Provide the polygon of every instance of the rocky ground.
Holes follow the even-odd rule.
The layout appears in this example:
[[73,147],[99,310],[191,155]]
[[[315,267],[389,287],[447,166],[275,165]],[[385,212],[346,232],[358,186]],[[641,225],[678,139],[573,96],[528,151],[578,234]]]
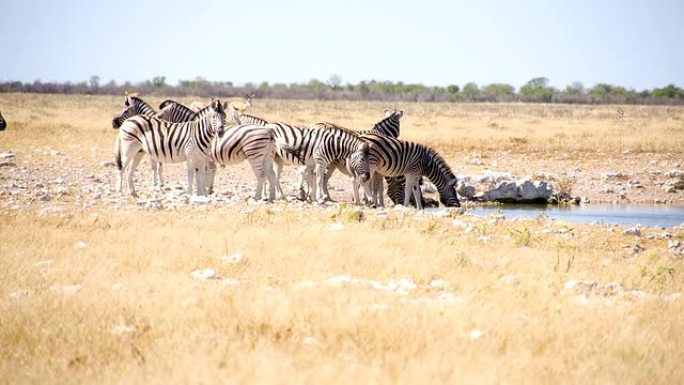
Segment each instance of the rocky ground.
[[[161,191],[151,186],[151,170],[147,161],[142,162],[136,174],[136,185],[140,194],[138,200],[115,193],[116,170],[110,160],[108,151],[93,147],[88,155],[80,156],[56,148],[42,148],[16,154],[12,153],[0,154],[0,202],[7,208],[16,210],[29,206],[44,205],[46,210],[69,206],[89,207],[94,206],[128,207],[143,206],[171,209],[197,204],[247,203],[254,190],[255,183],[253,174],[246,164],[219,168],[216,179],[216,193],[206,199],[186,196],[185,165],[165,165],[164,174],[166,185]],[[684,205],[684,157],[680,154],[639,154],[625,153],[618,156],[603,154],[501,154],[456,154],[451,161],[460,180],[473,192],[480,194],[508,182],[545,181],[555,192],[562,191],[581,198],[583,203],[656,204]],[[351,187],[348,180],[338,173],[331,180],[331,194],[334,200],[351,201]],[[283,177],[285,192],[294,195],[296,177],[293,167],[286,167]],[[293,204],[306,205],[293,199],[289,199]]]

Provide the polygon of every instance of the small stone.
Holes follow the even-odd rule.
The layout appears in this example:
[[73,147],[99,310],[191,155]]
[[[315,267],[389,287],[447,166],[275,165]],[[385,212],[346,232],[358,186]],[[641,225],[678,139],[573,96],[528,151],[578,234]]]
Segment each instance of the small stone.
[[78,241],[75,246],[78,249],[84,249],[89,247],[90,246],[86,243],[82,241]]
[[233,264],[241,264],[247,262],[247,258],[241,253],[235,253],[233,254],[220,257],[220,261],[228,263]]
[[634,228],[627,229],[622,232],[623,235],[627,235],[638,236],[636,237],[641,236],[641,232],[639,228],[637,227],[632,227]]
[[101,167],[112,167],[114,166],[114,162],[110,160],[106,160],[108,161],[103,161],[100,163]]
[[213,279],[217,279],[219,278],[217,274],[213,269],[209,268],[204,268],[206,269],[199,269],[192,272],[191,274],[195,279],[204,280]]
[[484,333],[481,331],[477,329],[474,329],[470,331],[469,336],[472,341],[478,340],[479,339],[484,336]]

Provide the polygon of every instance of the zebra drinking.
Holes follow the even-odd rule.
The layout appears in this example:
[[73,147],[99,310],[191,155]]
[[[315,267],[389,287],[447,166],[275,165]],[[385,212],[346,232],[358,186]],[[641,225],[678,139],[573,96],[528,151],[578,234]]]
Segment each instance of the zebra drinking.
[[421,176],[426,176],[437,188],[442,204],[448,207],[459,207],[460,205],[455,188],[457,179],[444,159],[434,150],[421,144],[373,134],[367,134],[360,137],[370,143],[369,161],[372,174],[369,188],[373,203],[379,205],[384,206],[382,192],[383,176],[396,177],[404,174],[406,179],[404,193],[404,202],[408,202],[413,194],[418,210],[423,208],[418,182]]

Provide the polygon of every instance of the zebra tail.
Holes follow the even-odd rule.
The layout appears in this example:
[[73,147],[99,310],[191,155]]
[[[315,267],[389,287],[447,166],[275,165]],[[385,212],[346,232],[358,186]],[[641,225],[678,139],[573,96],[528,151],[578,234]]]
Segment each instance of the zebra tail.
[[121,156],[122,158],[121,151],[121,143],[119,138],[118,137],[116,143],[115,148],[114,161],[116,165],[118,170],[122,170],[122,161]]

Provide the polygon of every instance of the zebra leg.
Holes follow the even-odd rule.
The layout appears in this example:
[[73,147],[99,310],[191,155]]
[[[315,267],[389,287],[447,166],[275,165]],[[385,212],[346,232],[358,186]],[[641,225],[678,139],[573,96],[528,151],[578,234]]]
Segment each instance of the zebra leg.
[[406,180],[404,202],[408,204],[412,195],[414,196],[416,203],[416,207],[419,211],[423,209],[422,203],[420,200],[420,193],[415,190],[420,188],[418,182],[419,176],[412,174],[406,174],[405,176]]
[[307,200],[307,192],[305,188],[305,184],[308,180],[308,166],[302,166],[297,168],[298,180],[298,199],[303,200]]
[[279,199],[285,199],[285,196],[282,189],[280,182],[280,178],[282,170],[283,164],[283,162],[281,158],[277,156],[276,155],[273,159],[275,179],[275,187],[277,192],[278,198]]
[[217,168],[216,167],[216,163],[211,161],[209,161],[208,163],[207,161],[206,174],[206,182],[207,194],[211,195],[214,191],[214,181]]
[[254,173],[257,180],[257,184],[253,199],[257,201],[261,200],[264,186],[265,172],[263,166],[263,161],[253,158],[248,160]]
[[373,182],[374,184],[372,189],[375,196],[374,199],[374,203],[379,207],[384,207],[384,179],[381,175],[376,173],[375,178]]
[[192,197],[194,179],[195,175],[195,167],[194,163],[189,160],[188,158],[187,163],[187,180],[188,184],[187,189],[187,194]]
[[206,172],[207,164],[204,162],[197,162],[195,169],[195,175],[197,190],[197,196],[206,196],[206,185],[205,187],[206,179]]
[[331,200],[330,195],[328,189],[328,183],[332,175],[338,166],[334,164],[330,164],[326,169],[325,175],[324,178],[325,178],[324,185],[324,191],[325,199],[327,200]]
[[135,189],[133,177],[135,171],[138,165],[144,156],[144,152],[136,152],[127,168],[127,180],[131,196],[138,197],[137,193]]
[[273,160],[269,157],[264,158],[263,166],[264,172],[269,185],[269,202],[275,200],[276,196],[276,184],[275,182],[276,178],[275,173],[273,169]]
[[163,188],[164,184],[163,179],[163,172],[162,174],[163,168],[163,163],[159,162],[157,164],[157,172],[159,185],[160,189]]

